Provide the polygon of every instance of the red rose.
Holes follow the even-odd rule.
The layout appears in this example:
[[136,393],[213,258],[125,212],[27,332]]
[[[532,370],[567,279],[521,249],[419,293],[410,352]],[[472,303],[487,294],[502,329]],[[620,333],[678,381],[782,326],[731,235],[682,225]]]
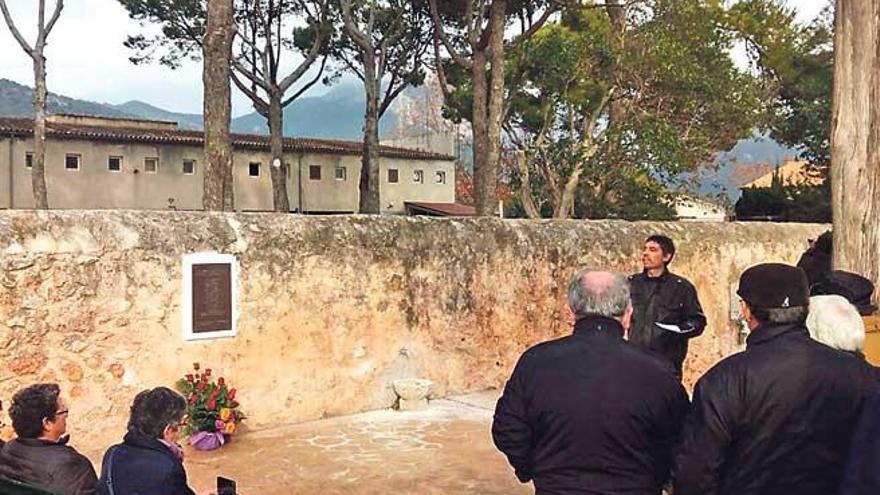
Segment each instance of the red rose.
[[212,372],[212,370],[210,368],[205,370],[205,376],[210,376]]
[[237,408],[239,405],[239,403],[233,400],[230,404],[231,407],[233,408]]
[[236,394],[236,390],[237,389],[233,388],[228,391],[227,398],[230,400],[234,399]]
[[200,366],[198,362],[194,362],[193,365],[194,370],[198,371],[200,368]]
[[222,377],[221,376],[218,380],[218,385],[222,387],[223,386],[225,385],[225,379]]
[[198,398],[196,394],[192,394],[190,397],[190,402],[194,404],[198,402]]
[[205,381],[202,381],[198,383],[198,388],[200,391],[204,391],[205,390],[207,385]]
[[192,374],[188,374],[185,376],[186,380],[190,383],[193,383],[194,381],[194,377]]
[[206,407],[210,410],[214,410],[216,407],[216,403],[214,399],[210,399],[206,404]]

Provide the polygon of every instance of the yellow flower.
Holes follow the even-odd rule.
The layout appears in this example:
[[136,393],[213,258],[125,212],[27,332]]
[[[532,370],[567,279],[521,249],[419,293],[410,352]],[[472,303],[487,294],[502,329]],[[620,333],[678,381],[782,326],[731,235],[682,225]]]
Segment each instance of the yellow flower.
[[228,434],[230,435],[235,433],[236,427],[236,423],[232,422],[228,422],[230,423],[227,423],[223,432],[223,433]]
[[221,408],[220,413],[220,418],[222,421],[227,422],[231,416],[232,414],[232,409],[228,408]]

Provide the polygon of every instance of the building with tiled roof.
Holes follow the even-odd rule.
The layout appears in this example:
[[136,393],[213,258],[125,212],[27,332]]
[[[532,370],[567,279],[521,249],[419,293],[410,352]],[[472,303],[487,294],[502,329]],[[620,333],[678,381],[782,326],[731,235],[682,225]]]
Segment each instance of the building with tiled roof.
[[[168,209],[199,210],[202,203],[202,169],[204,134],[199,131],[182,130],[173,122],[64,115],[51,115],[47,123],[46,176],[50,208],[72,209],[87,208]],[[310,213],[349,213],[357,211],[362,144],[358,142],[307,138],[284,138],[284,153],[291,210]],[[383,213],[406,213],[405,201],[455,204],[455,175],[454,158],[444,154],[383,145],[380,149],[381,162],[380,194]],[[33,206],[30,171],[33,149],[33,119],[0,117],[0,208],[28,208]],[[272,211],[272,189],[270,171],[269,137],[264,135],[232,134],[236,209],[242,211]]]

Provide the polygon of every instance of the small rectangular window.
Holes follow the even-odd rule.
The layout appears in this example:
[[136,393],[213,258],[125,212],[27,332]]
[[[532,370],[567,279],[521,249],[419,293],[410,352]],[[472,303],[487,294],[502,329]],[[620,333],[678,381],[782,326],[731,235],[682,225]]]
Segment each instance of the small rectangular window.
[[424,175],[423,170],[414,170],[413,175],[413,182],[418,183],[423,183],[424,181]]
[[122,157],[114,156],[109,156],[108,159],[108,170],[112,172],[117,172],[121,171]]
[[195,160],[184,160],[182,166],[182,173],[185,175],[193,175],[195,172]]
[[252,177],[259,177],[260,173],[261,163],[257,162],[250,162],[249,165],[249,176]]
[[436,183],[441,184],[445,184],[446,182],[446,172],[444,171],[436,171],[435,177],[436,179]]
[[291,166],[290,164],[285,162],[284,164],[286,177],[288,180],[291,176]]
[[33,166],[34,157],[34,153],[32,152],[26,152],[25,157],[25,167],[28,168],[32,168]]
[[158,173],[158,166],[159,162],[158,158],[152,157],[154,158],[144,158],[144,171],[147,173]]
[[319,165],[310,165],[309,168],[309,176],[310,180],[314,180],[318,181],[321,180],[321,166]]
[[388,183],[398,183],[399,179],[398,169],[388,169]]
[[347,169],[344,167],[336,167],[335,170],[335,179],[338,180],[342,181],[346,180],[347,176]]
[[67,154],[65,158],[65,169],[67,170],[76,171],[80,169],[81,155],[77,154]]

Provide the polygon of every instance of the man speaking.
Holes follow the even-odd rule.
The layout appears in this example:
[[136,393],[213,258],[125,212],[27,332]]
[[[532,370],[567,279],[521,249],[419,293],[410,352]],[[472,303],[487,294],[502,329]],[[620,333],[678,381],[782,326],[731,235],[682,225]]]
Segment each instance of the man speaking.
[[701,335],[706,325],[706,319],[704,315],[694,286],[687,280],[668,271],[668,266],[675,254],[674,242],[668,237],[654,234],[645,241],[642,257],[643,272],[629,277],[633,311],[629,339],[633,343],[649,350],[664,358],[673,365],[678,379],[682,378],[682,366],[688,350],[688,340]]

